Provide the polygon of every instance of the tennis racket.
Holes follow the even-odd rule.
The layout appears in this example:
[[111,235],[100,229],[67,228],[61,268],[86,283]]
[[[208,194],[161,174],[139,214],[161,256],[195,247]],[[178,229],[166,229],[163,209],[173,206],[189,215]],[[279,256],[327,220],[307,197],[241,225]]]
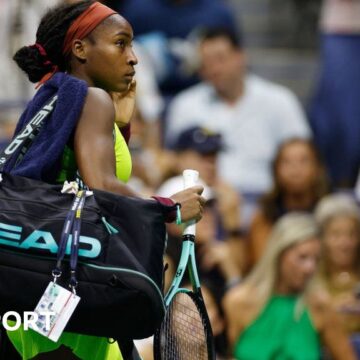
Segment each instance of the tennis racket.
[[[215,360],[215,353],[213,341],[212,331],[208,316],[201,291],[200,283],[197,271],[195,255],[195,220],[186,224],[183,234],[182,252],[177,270],[174,278],[169,290],[164,299],[166,308],[166,313],[161,326],[157,331],[154,338],[154,356],[155,360]],[[185,170],[183,174],[185,189],[194,185],[198,179],[198,172],[193,170]],[[192,286],[192,290],[180,287],[181,282],[187,268]]]

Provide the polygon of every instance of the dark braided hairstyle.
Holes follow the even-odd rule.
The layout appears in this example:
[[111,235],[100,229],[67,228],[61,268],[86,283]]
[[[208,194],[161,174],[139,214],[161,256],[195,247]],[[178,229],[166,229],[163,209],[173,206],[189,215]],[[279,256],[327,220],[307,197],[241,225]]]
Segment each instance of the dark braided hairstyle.
[[49,10],[42,18],[36,34],[36,43],[41,45],[45,49],[47,56],[42,55],[37,47],[33,46],[25,46],[19,49],[15,54],[13,58],[19,67],[27,74],[30,81],[34,83],[40,81],[43,76],[53,70],[56,65],[61,72],[67,70],[67,61],[62,52],[64,40],[68,29],[73,21],[95,1],[91,0],[84,0],[73,4],[63,4]]

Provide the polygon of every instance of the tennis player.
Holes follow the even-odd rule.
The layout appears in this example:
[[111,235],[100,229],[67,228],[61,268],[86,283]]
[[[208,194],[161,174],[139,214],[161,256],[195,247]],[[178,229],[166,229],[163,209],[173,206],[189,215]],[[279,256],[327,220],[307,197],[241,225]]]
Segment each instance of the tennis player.
[[[131,159],[127,144],[129,136],[129,121],[133,111],[136,86],[134,78],[137,59],[132,48],[133,31],[129,23],[115,11],[98,2],[87,0],[68,5],[61,5],[48,11],[42,19],[36,34],[36,42],[32,45],[23,47],[15,54],[14,59],[22,70],[28,75],[30,81],[37,82],[40,88],[25,110],[19,122],[16,132],[57,92],[58,96],[56,108],[27,152],[20,164],[14,168],[10,162],[11,173],[53,183],[75,179],[77,169],[81,178],[90,188],[101,189],[129,196],[138,196],[124,184],[131,175]],[[110,344],[107,338],[101,338],[70,333],[64,333],[56,344],[33,332],[20,330],[7,333],[8,345],[12,344],[16,350],[2,346],[2,351],[8,351],[3,359],[61,359],[110,360],[134,359],[133,350],[129,346],[121,352],[117,343]],[[203,189],[200,185],[180,192],[167,199],[161,198],[155,200],[170,205],[178,202],[181,206],[181,217],[183,221],[201,218],[202,208],[205,201],[201,195]],[[176,220],[173,215],[167,221]]]

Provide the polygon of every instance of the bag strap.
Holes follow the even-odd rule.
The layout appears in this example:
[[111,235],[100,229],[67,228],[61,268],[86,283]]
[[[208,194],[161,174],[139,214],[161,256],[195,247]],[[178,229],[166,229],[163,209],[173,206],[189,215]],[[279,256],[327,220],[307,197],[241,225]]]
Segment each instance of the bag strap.
[[23,145],[16,161],[15,166],[20,162],[29,148],[32,142],[39,133],[44,123],[44,120],[51,114],[55,107],[58,96],[54,95],[36,114],[21,130],[19,133],[4,150],[0,154],[0,173],[2,172],[4,167],[6,163],[19,148],[19,147]]
[[78,258],[79,248],[80,243],[81,225],[81,217],[83,208],[84,208],[86,196],[86,191],[80,190],[79,193],[80,200],[75,216],[73,226],[73,230],[71,247],[70,264],[71,276],[69,284],[75,294],[77,285],[76,274]]
[[77,285],[76,274],[78,256],[80,239],[81,225],[81,219],[82,211],[85,205],[86,191],[80,190],[75,195],[71,209],[68,213],[64,224],[58,249],[56,266],[52,272],[54,284],[62,274],[62,262],[64,258],[70,236],[71,236],[70,261],[70,274],[71,276],[69,285],[74,293]]

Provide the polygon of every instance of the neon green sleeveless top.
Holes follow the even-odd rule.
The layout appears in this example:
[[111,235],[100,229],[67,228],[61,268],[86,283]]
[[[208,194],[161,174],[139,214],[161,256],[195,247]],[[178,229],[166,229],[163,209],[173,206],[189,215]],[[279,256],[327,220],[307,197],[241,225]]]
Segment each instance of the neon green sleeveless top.
[[234,356],[236,359],[247,360],[320,360],[320,342],[318,334],[312,323],[309,312],[305,309],[299,319],[295,319],[295,307],[299,297],[292,296],[281,296],[275,295],[269,301],[261,313],[244,331],[237,340],[234,350]]
[[[129,180],[131,174],[132,168],[131,156],[127,145],[117,125],[114,123],[114,146],[116,165],[116,177],[121,181],[125,183]],[[57,177],[56,182],[58,183],[62,183],[66,180],[72,179],[71,180],[75,179],[77,168],[74,152],[69,146],[66,146],[63,153],[62,160],[62,164],[61,169]]]
[[[17,350],[22,356],[23,360],[27,360],[32,358],[39,354],[55,350],[63,345],[71,349],[76,356],[83,360],[123,360],[120,350],[117,343],[110,343],[107,338],[103,338],[73,333],[64,332],[56,344],[41,335],[31,330],[25,331],[22,327],[17,330],[7,332],[9,338]],[[120,181],[127,182],[130,177],[132,167],[131,156],[125,140],[117,126],[118,125],[114,125],[114,145],[116,164],[116,176]],[[57,178],[57,182],[62,182],[68,179],[75,179],[77,168],[74,153],[69,147],[66,147],[62,160],[62,168]]]

